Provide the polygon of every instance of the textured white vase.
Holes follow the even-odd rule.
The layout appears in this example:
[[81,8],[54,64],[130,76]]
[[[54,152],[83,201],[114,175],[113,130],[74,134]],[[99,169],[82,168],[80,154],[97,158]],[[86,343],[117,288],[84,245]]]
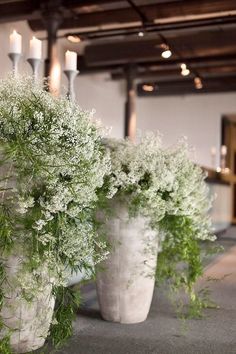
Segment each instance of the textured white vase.
[[[26,353],[37,349],[43,346],[47,337],[52,319],[55,303],[55,299],[52,295],[52,280],[49,275],[46,264],[41,267],[39,276],[41,285],[41,290],[28,302],[22,295],[22,290],[20,286],[18,273],[25,259],[22,248],[15,248],[12,252],[10,256],[0,260],[5,268],[6,278],[1,285],[4,295],[3,303],[0,315],[1,319],[6,326],[12,331],[10,335],[10,343],[11,347],[15,353]],[[1,193],[1,198],[5,200],[13,195],[13,190],[16,186],[16,178],[14,172],[13,166],[11,162],[7,162],[0,167],[0,177],[7,178],[3,183],[2,187],[7,190]],[[0,334],[0,339],[10,332],[3,328]],[[31,286],[32,274],[26,273],[28,280],[27,285]],[[4,154],[0,150],[0,159],[4,159]]]
[[123,323],[138,323],[143,321],[147,318],[152,300],[155,282],[154,276],[156,268],[158,245],[156,233],[148,228],[148,220],[141,216],[129,219],[127,208],[121,203],[117,202],[112,205],[114,216],[105,218],[100,215],[99,218],[103,218],[104,226],[112,249],[107,260],[102,263],[102,270],[97,270],[97,291],[101,314],[104,319],[108,321]]
[[[22,292],[19,286],[18,277],[18,272],[24,260],[24,257],[17,255],[15,251],[4,263],[7,280],[3,283],[2,287],[5,295],[1,312],[1,317],[5,325],[9,328],[13,330],[10,336],[10,344],[15,353],[24,353],[33,351],[43,346],[47,337],[53,314],[55,300],[52,294],[52,285],[46,267],[42,267],[42,272],[40,273],[42,288],[33,298],[30,302],[29,302],[22,297]],[[1,337],[5,335],[4,330],[1,333]],[[29,272],[29,282],[32,275]]]

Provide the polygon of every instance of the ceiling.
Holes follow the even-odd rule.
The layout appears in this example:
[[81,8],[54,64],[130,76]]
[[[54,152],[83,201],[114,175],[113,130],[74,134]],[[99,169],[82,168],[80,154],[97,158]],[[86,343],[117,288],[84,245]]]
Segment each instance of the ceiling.
[[[78,64],[81,74],[105,71],[111,73],[112,79],[117,80],[124,78],[128,68],[132,67],[133,77],[138,80],[138,94],[143,96],[158,95],[186,94],[191,93],[236,91],[236,0],[123,0],[119,1],[107,0],[96,1],[92,0],[4,0],[0,2],[0,22],[13,21],[27,19],[32,31],[40,31],[45,29],[44,13],[61,15],[60,28],[85,43],[84,55],[79,55]],[[168,45],[172,53],[171,57],[164,59],[161,54],[163,50],[163,44]],[[181,76],[181,63],[185,63],[190,72],[189,76]],[[200,78],[202,85],[202,89],[197,89],[193,82],[196,77]],[[144,90],[145,86],[149,86],[149,90]],[[75,43],[73,48],[80,48]]]

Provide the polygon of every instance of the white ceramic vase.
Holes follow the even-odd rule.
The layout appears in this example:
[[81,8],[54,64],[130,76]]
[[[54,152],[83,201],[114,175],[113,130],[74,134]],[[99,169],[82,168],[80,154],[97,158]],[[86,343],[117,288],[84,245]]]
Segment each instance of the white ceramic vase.
[[[15,353],[26,353],[37,349],[43,346],[47,337],[53,314],[55,300],[52,294],[52,283],[49,277],[46,266],[42,268],[39,276],[41,277],[41,290],[28,302],[22,295],[22,290],[19,285],[18,276],[18,272],[25,258],[15,252],[3,262],[4,264],[6,275],[6,280],[2,286],[4,293],[4,297],[2,309],[0,315],[4,323],[12,332],[10,335],[10,343],[11,347]],[[4,330],[1,333],[1,337],[5,335]],[[32,275],[29,273],[29,283]]]
[[140,216],[130,219],[126,205],[117,201],[111,205],[115,216],[105,217],[99,214],[99,219],[103,219],[105,230],[112,249],[108,257],[99,268],[97,272],[97,291],[101,314],[103,318],[108,321],[123,323],[138,323],[146,320],[152,300],[155,282],[154,278],[156,267],[158,247],[157,237],[156,233],[149,228],[147,219]]

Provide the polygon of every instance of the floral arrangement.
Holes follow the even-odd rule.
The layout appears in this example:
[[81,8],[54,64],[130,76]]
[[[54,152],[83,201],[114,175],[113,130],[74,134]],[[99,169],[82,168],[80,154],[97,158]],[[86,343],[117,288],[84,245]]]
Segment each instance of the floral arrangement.
[[[106,245],[98,236],[94,227],[91,212],[97,198],[96,189],[102,187],[104,175],[109,174],[110,164],[109,155],[102,144],[103,132],[91,121],[90,113],[83,111],[75,104],[62,97],[56,98],[41,88],[40,84],[35,83],[28,77],[10,77],[0,82],[0,216],[1,223],[0,232],[0,270],[1,284],[7,282],[4,261],[15,250],[23,251],[24,259],[17,275],[18,281],[17,286],[21,289],[20,296],[30,302],[45,285],[40,276],[43,265],[49,272],[54,294],[59,302],[58,311],[55,311],[51,331],[53,336],[54,344],[58,344],[71,334],[74,303],[78,298],[66,288],[69,271],[88,270],[107,255]],[[5,344],[9,342],[10,333],[5,329],[6,335],[1,342],[1,353]],[[4,300],[4,286],[0,286],[0,306]],[[4,323],[0,320],[0,327],[4,328]]]
[[157,265],[157,282],[167,279],[171,281],[171,288],[175,291],[180,288],[185,288],[190,298],[189,309],[195,314],[200,314],[200,307],[204,307],[204,302],[199,299],[194,291],[193,286],[197,279],[202,273],[202,265],[200,241],[214,241],[215,237],[212,233],[211,222],[208,215],[208,211],[211,205],[203,171],[189,159],[189,150],[185,140],[180,141],[175,147],[163,150],[160,136],[151,133],[141,138],[140,143],[134,144],[128,140],[107,140],[105,145],[111,156],[111,173],[105,177],[105,182],[100,192],[98,208],[109,211],[109,199],[118,198],[126,204],[131,217],[141,214],[149,219],[149,225],[158,235],[160,248]]

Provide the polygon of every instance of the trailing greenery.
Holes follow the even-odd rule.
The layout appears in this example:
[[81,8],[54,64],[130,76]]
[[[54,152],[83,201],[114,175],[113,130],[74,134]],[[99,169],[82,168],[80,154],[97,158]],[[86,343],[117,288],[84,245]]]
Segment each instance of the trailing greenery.
[[[207,186],[204,180],[205,177],[200,167],[196,166],[189,158],[189,151],[185,140],[180,141],[175,147],[168,149],[162,149],[160,135],[148,134],[135,144],[128,140],[106,140],[105,145],[110,153],[112,165],[110,174],[106,175],[104,184],[99,192],[99,200],[96,208],[106,213],[110,212],[112,200],[123,203],[128,209],[131,218],[140,215],[146,217],[150,228],[156,232],[159,249],[156,276],[158,282],[165,280],[170,282],[172,291],[185,290],[189,298],[189,313],[198,317],[205,304],[203,293],[198,295],[194,289],[194,285],[203,272],[200,242],[210,242],[215,240],[215,236],[212,234],[211,221],[208,215],[208,211],[211,205]],[[182,308],[180,301],[177,311],[181,312]]]
[[[4,271],[0,286],[0,303],[4,311],[11,306],[8,302],[13,288],[17,290],[18,296],[26,304],[37,300],[39,295],[52,290],[57,299],[57,308],[51,332],[54,344],[58,345],[71,334],[75,295],[64,289],[72,271],[93,269],[94,265],[106,257],[107,252],[105,243],[99,236],[94,226],[92,211],[97,198],[96,189],[102,186],[104,174],[108,173],[110,166],[109,155],[102,144],[103,133],[91,119],[91,114],[82,110],[75,104],[62,97],[57,98],[45,91],[40,83],[34,83],[30,77],[10,77],[0,82],[0,251],[1,271]],[[1,345],[7,348],[12,334],[6,319],[2,318],[1,322],[4,327],[1,331],[2,340]],[[17,261],[17,271],[15,275],[10,272],[11,262]]]
[[79,307],[81,303],[81,299],[80,292],[76,290],[70,288],[60,287],[55,288],[54,296],[56,297],[57,301],[55,309],[54,316],[52,323],[51,334],[52,343],[56,348],[61,346],[72,334],[73,330],[72,325],[72,321],[74,320],[76,311]]
[[[3,335],[1,339],[0,340],[0,353],[5,354],[13,354],[13,352],[10,345],[10,332],[9,330],[8,334]],[[6,275],[4,266],[2,262],[0,262],[0,311],[1,311],[4,304],[4,293],[2,287],[2,285],[5,280]],[[4,330],[4,322],[2,318],[0,318],[0,331],[3,330]],[[3,229],[4,231],[4,224],[2,219],[1,218],[0,229],[3,233],[4,235]]]
[[5,336],[1,341],[0,339],[0,350],[1,354],[13,354],[13,352],[10,345],[10,335]]
[[[160,227],[167,235],[165,239],[162,243],[162,250],[158,258],[157,277],[159,279],[173,279],[174,284],[178,287],[181,283],[190,290],[197,279],[202,274],[203,266],[202,268],[200,245],[198,241],[195,237],[195,233],[190,218],[183,216],[170,216],[168,215],[160,221]],[[182,267],[178,267],[180,262],[184,263]],[[171,233],[172,239],[167,236]]]
[[201,245],[195,235],[195,229],[193,226],[191,219],[185,216],[179,216],[167,215],[160,221],[160,229],[164,232],[166,236],[162,243],[162,249],[158,257],[158,265],[156,271],[156,278],[157,284],[170,279],[170,287],[173,293],[182,288],[188,295],[188,300],[184,303],[181,298],[177,302],[177,311],[181,317],[186,316],[189,318],[197,318],[202,316],[202,309],[213,305],[209,298],[209,294],[206,288],[202,289],[199,291],[195,291],[194,286],[198,278],[203,275],[203,270]]

